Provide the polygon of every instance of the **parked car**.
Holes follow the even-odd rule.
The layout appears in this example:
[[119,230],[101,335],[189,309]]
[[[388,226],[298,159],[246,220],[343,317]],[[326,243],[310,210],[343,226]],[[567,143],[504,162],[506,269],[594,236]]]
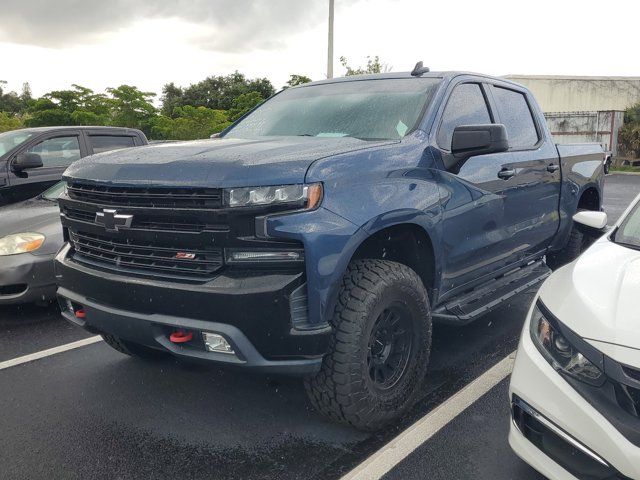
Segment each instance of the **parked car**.
[[585,237],[570,219],[578,209],[601,211],[603,150],[598,144],[554,145],[540,109],[528,89],[502,79],[467,73],[430,73],[418,67],[413,72],[333,79],[284,90],[230,127],[216,139],[116,152],[73,164],[64,174],[69,190],[59,198],[67,243],[56,259],[60,303],[65,318],[101,335],[113,348],[127,354],[148,355],[165,352],[192,359],[271,372],[305,375],[306,390],[316,408],[331,418],[367,430],[378,429],[411,407],[425,375],[431,346],[432,321],[465,325],[548,276],[545,254],[554,268],[577,257]]
[[45,303],[55,298],[56,287],[53,266],[53,259],[64,243],[57,200],[65,187],[65,182],[59,182],[35,198],[0,208],[0,306],[19,303]]
[[43,127],[15,130],[0,134],[0,206],[32,198],[39,194],[60,180],[63,172],[72,162],[89,155],[115,149],[144,145],[148,143],[144,134],[138,130],[125,128],[105,127]]
[[[549,479],[640,479],[640,310],[638,306],[638,295],[640,291],[640,195],[635,201],[610,232],[598,240],[575,261],[553,273],[544,283],[533,303],[522,334],[510,386],[510,395],[513,415],[508,442],[517,454]],[[594,227],[606,226],[606,214],[599,212],[580,212],[575,220]]]
[[[57,201],[66,186],[65,182],[60,180],[42,194],[28,200],[0,207],[0,305],[24,303],[48,303],[55,298],[56,287],[53,269],[53,259],[64,243],[60,218],[60,211]],[[109,138],[109,145],[90,132],[89,137],[93,144],[94,151],[98,149],[99,142],[102,142],[101,150],[123,148],[119,137]],[[141,139],[147,141],[140,131]]]

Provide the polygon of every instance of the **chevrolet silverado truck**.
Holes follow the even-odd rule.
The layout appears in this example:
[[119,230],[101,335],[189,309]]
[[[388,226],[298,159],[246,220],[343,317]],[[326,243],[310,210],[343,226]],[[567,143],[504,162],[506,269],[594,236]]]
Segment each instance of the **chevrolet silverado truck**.
[[555,145],[538,104],[526,88],[503,79],[470,73],[432,72],[419,66],[410,73],[394,73],[326,80],[284,90],[244,116],[215,139],[103,153],[74,163],[64,174],[68,189],[59,199],[66,243],[55,260],[59,302],[66,319],[102,336],[108,345],[125,354],[148,357],[169,353],[182,358],[273,373],[302,375],[312,405],[330,418],[368,431],[380,428],[412,407],[423,386],[431,348],[432,323],[463,325],[474,320],[545,278],[550,270],[575,258],[589,238],[571,218],[579,210],[601,211],[604,154],[599,144]]

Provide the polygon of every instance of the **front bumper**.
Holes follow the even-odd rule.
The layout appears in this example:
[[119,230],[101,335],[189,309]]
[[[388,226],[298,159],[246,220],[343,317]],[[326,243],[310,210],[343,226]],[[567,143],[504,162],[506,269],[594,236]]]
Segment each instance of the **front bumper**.
[[20,254],[0,257],[0,305],[5,305],[46,301],[54,299],[56,290],[53,265],[53,255],[34,255],[30,253]]
[[[513,412],[516,418],[512,418],[509,442],[515,453],[541,473],[551,479],[601,478],[606,479],[640,479],[640,449],[629,441],[594,408],[559,374],[545,360],[531,341],[528,320],[522,334],[510,387],[510,399],[514,405]],[[539,437],[530,437],[532,431],[522,432],[522,424],[518,427],[521,408],[514,406],[521,402],[529,407],[545,421],[550,423],[549,428],[536,424]],[[601,468],[594,456],[604,461],[609,468]],[[582,453],[573,455],[573,461],[567,453],[580,451],[582,446]],[[549,434],[556,427],[560,433]]]
[[[88,268],[66,257],[69,247],[65,247],[56,258],[55,266],[59,300],[65,318],[93,332],[110,334],[131,342],[165,350],[175,355],[198,360],[277,373],[294,374],[305,374],[317,372],[328,347],[331,329],[326,325],[311,329],[298,329],[292,320],[290,298],[304,287],[304,272],[252,271],[227,271],[206,284],[188,284],[130,277]],[[232,346],[235,354],[206,351],[202,337],[203,332],[220,333]],[[170,334],[178,330],[184,330],[193,333],[193,341],[177,345],[169,340]],[[70,308],[69,300],[74,309],[83,308],[84,318],[77,318]]]

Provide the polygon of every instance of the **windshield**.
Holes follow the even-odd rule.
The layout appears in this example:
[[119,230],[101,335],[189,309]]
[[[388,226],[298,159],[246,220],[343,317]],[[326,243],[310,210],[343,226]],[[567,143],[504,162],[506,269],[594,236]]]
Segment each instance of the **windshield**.
[[42,195],[43,198],[53,201],[57,201],[58,197],[63,193],[66,183],[64,181],[60,181],[45,191]]
[[33,133],[22,130],[18,130],[16,131],[11,131],[0,134],[0,156],[3,155],[30,138],[35,134]]
[[633,248],[640,249],[640,200],[625,218],[616,231],[612,240],[616,243]]
[[316,85],[286,90],[266,102],[231,129],[225,136],[231,138],[250,138],[271,136],[353,137],[366,140],[386,139],[401,139],[415,127],[425,106],[432,96],[441,80],[436,78],[407,78],[403,79],[364,80]]

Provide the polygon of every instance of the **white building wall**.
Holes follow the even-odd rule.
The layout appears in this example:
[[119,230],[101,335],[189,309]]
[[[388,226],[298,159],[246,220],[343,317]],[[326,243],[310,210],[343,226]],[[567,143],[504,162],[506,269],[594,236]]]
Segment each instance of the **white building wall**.
[[507,75],[505,78],[525,86],[533,93],[544,112],[573,112],[596,111],[622,111],[640,101],[640,77],[575,77],[553,76],[517,75]]

